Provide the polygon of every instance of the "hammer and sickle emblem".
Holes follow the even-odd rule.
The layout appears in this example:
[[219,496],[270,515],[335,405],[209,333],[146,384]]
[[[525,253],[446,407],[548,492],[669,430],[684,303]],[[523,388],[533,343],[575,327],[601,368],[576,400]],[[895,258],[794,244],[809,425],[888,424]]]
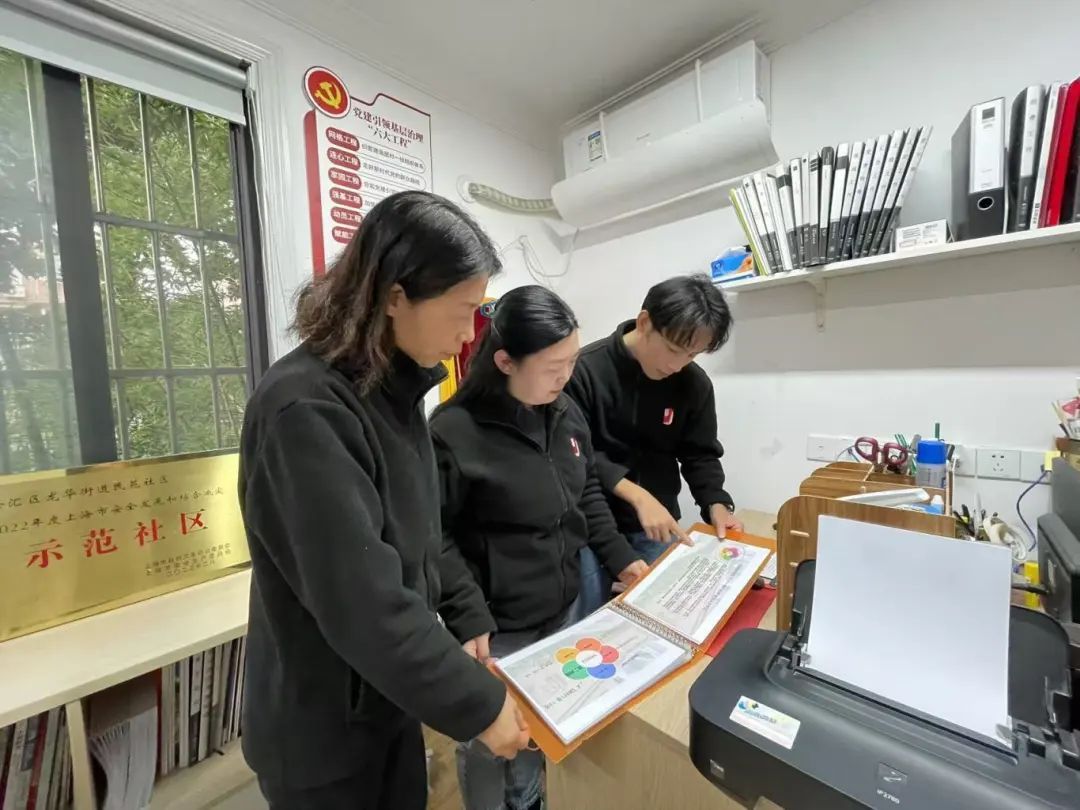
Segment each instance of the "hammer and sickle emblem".
[[335,109],[339,109],[342,103],[343,99],[340,88],[335,84],[329,81],[322,81],[313,95],[319,100],[331,107]]

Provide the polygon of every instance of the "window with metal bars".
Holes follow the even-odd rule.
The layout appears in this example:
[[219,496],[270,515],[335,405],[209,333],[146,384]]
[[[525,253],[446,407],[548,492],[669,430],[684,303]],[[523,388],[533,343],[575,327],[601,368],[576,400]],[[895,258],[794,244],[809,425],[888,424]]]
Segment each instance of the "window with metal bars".
[[101,82],[0,50],[0,473],[24,472],[105,461],[236,447],[246,398],[266,362],[266,337],[258,267],[248,134],[243,126],[113,84]]

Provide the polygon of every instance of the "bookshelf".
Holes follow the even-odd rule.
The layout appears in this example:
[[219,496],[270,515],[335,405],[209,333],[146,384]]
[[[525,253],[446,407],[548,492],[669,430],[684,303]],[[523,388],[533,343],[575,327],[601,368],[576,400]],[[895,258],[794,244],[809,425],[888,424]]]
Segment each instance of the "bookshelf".
[[941,263],[983,255],[1035,249],[1070,242],[1080,242],[1080,222],[1029,231],[1023,231],[951,243],[943,246],[920,248],[851,260],[738,281],[722,286],[726,290],[742,293],[801,283],[816,285],[830,279],[886,270],[896,270],[933,263]]
[[[216,579],[42,631],[0,643],[0,670],[3,674],[3,686],[0,690],[0,727],[61,705],[67,709],[73,768],[74,810],[96,810],[86,729],[85,699],[93,694],[199,652],[242,636],[247,630],[251,570],[242,570]],[[184,810],[204,807],[244,786],[255,777],[243,761],[238,742],[226,746],[222,754],[158,780],[150,807],[154,810]]]

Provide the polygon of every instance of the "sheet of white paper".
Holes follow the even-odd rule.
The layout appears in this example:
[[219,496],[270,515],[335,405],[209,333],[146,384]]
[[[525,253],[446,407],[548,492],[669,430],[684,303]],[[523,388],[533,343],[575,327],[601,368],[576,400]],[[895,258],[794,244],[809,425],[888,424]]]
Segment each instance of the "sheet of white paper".
[[772,552],[765,566],[761,572],[761,577],[770,581],[775,581],[777,577],[777,567],[778,555]]
[[691,536],[694,546],[680,545],[667,555],[625,599],[628,604],[669,627],[696,644],[702,644],[743,590],[754,578],[769,552],[764,548],[694,532]]
[[507,675],[564,743],[569,743],[688,659],[690,653],[612,610],[602,609],[574,625],[496,662],[496,666]]
[[1008,654],[1011,553],[1004,547],[952,539],[822,515],[819,524],[814,591],[807,652],[811,669],[996,740],[996,726],[1007,722]]

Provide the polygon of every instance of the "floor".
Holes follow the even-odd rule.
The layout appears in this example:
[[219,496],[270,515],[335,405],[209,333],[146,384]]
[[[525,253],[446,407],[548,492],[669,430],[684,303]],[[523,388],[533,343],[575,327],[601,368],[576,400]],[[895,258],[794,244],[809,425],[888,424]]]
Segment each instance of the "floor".
[[[428,810],[463,810],[458,790],[453,742],[429,730],[426,735],[429,748],[434,752],[430,768],[431,788],[429,796]],[[253,782],[246,787],[213,805],[214,810],[267,810],[267,806],[258,789],[257,785]]]

